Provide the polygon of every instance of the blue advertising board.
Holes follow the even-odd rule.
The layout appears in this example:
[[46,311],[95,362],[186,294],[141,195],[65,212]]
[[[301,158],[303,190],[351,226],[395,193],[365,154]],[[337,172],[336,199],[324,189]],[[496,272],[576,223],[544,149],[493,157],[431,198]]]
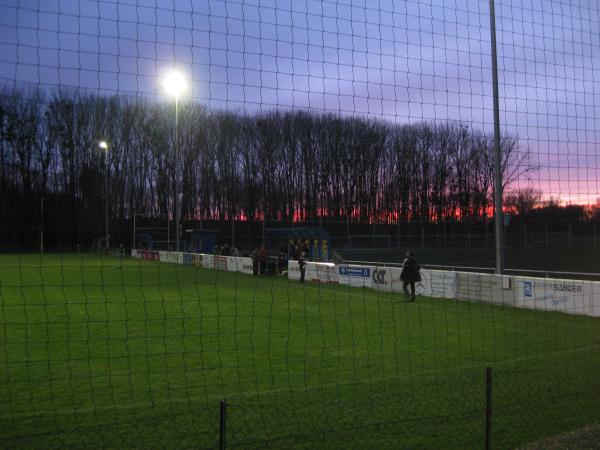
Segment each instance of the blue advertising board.
[[341,265],[343,266],[339,266],[339,274],[342,276],[357,277],[366,278],[370,277],[370,273],[371,271],[369,267],[357,267],[345,266]]

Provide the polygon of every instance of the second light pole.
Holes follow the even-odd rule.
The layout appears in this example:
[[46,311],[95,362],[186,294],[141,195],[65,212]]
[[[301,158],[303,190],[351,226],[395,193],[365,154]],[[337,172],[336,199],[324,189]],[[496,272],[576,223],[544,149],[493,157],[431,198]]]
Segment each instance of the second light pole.
[[109,223],[108,216],[108,145],[106,141],[99,142],[99,147],[103,150],[104,154],[105,176],[105,220],[105,232],[106,248],[108,251],[109,245],[109,228],[108,221]]
[[163,80],[163,86],[166,92],[175,99],[175,130],[174,147],[175,169],[175,202],[176,236],[176,251],[180,251],[180,227],[179,220],[180,216],[179,205],[179,194],[178,190],[179,166],[178,135],[178,107],[179,97],[186,89],[186,81],[184,76],[179,70],[173,69],[166,74]]

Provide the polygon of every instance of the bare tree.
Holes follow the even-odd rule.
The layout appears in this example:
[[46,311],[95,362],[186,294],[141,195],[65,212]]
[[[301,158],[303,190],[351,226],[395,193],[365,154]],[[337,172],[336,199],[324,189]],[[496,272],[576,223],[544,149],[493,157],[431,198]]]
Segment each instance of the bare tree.
[[533,209],[541,205],[541,200],[542,194],[540,190],[529,187],[514,190],[507,193],[504,200],[505,205],[514,210],[520,217],[525,217],[531,213]]

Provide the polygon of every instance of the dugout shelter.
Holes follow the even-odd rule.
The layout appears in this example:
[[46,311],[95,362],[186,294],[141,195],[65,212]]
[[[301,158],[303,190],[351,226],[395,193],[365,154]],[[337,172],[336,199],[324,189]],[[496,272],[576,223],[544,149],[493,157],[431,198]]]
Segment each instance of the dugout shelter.
[[266,228],[266,246],[269,251],[278,251],[285,244],[292,244],[296,241],[300,241],[306,243],[309,249],[309,253],[307,256],[310,260],[317,261],[329,261],[330,257],[329,242],[330,244],[330,235],[321,227],[295,227],[291,228]]

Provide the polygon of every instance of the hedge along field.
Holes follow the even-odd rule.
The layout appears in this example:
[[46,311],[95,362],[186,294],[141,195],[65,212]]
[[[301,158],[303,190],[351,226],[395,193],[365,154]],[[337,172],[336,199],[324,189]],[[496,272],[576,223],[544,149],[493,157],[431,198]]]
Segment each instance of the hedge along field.
[[275,277],[261,277],[138,260],[60,254],[54,255],[4,255],[0,257],[0,410],[2,447],[219,447],[219,401],[227,400],[227,448],[483,448],[485,424],[485,367],[493,367],[493,448],[508,448],[600,420],[600,406],[596,400],[600,389],[600,325],[595,318],[495,306],[488,304],[419,297],[415,303],[406,303],[401,295],[339,285],[302,284]]

